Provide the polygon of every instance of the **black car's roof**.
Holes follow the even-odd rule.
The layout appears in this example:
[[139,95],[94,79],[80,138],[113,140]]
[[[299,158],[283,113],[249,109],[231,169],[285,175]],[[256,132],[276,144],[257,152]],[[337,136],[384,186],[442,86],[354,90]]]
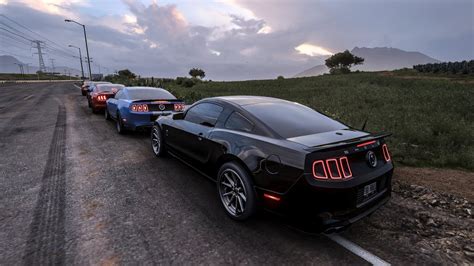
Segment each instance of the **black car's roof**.
[[166,90],[161,88],[151,87],[143,87],[136,86],[132,87],[126,87],[124,88],[131,91],[136,90],[148,90],[146,89],[153,90],[159,90],[169,92]]
[[218,97],[208,98],[211,100],[213,99],[227,102],[242,106],[253,104],[264,103],[277,103],[290,102],[288,101],[272,97],[258,96],[222,96]]

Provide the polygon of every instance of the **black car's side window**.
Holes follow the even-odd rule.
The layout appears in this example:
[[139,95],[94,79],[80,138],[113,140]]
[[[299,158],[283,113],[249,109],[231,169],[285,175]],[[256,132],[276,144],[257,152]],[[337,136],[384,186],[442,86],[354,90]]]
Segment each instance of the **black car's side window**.
[[229,116],[229,117],[225,123],[225,128],[235,130],[241,131],[250,132],[253,130],[254,125],[247,119],[242,115],[240,113],[234,112]]
[[208,103],[201,103],[188,110],[184,119],[190,122],[207,126],[214,127],[216,123],[219,116],[224,108],[216,104]]

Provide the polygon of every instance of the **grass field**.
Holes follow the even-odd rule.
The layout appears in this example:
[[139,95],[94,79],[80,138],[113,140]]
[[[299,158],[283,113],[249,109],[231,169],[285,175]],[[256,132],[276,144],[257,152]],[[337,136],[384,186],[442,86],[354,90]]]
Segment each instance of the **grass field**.
[[204,82],[188,88],[170,84],[167,88],[189,103],[205,97],[228,95],[260,95],[276,97],[298,102],[314,108],[355,128],[360,128],[366,118],[369,118],[366,129],[372,132],[390,132],[394,134],[389,140],[391,152],[396,161],[404,165],[458,168],[474,170],[474,84],[468,79],[461,82],[447,78],[409,78],[400,74],[388,75],[381,73],[354,73],[347,75],[329,75],[307,78],[229,82]]

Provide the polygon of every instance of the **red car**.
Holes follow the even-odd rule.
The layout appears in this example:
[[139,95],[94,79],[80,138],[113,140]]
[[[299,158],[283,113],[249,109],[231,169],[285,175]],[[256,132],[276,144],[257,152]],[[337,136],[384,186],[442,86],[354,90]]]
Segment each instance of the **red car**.
[[91,86],[92,90],[90,91],[89,106],[90,107],[91,107],[93,113],[96,113],[100,111],[105,110],[106,106],[106,103],[107,99],[113,97],[117,92],[125,87],[124,85],[120,84],[96,84],[93,86]]

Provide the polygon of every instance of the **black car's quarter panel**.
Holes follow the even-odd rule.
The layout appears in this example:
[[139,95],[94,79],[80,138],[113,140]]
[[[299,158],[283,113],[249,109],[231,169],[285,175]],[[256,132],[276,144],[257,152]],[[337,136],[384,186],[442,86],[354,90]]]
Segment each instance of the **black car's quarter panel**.
[[222,150],[227,154],[232,154],[241,160],[253,175],[255,184],[260,189],[283,194],[302,176],[304,169],[304,161],[307,152],[303,150],[303,146],[283,140],[275,139],[250,133],[236,131],[223,129],[214,129],[211,134],[210,138],[213,142],[218,143],[222,146]]

